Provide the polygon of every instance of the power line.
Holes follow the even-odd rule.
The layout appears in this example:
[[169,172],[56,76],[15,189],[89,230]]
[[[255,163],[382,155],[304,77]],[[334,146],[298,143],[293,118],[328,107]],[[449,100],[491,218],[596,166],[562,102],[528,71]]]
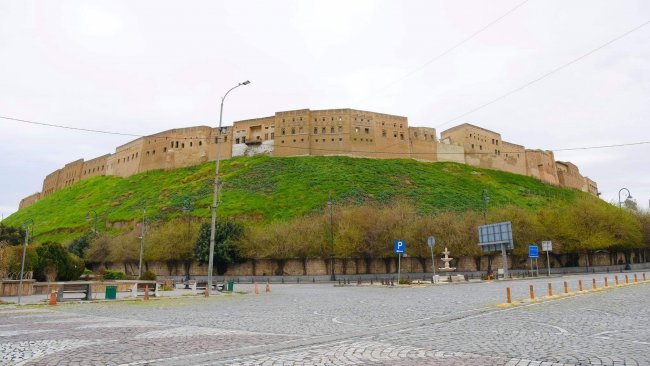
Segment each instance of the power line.
[[55,124],[39,122],[27,120],[10,117],[4,116],[0,116],[0,120],[1,119],[9,120],[23,123],[43,126],[66,129],[73,130],[88,132],[105,134],[135,137],[143,137],[142,135],[138,135],[134,134],[118,132],[101,130],[91,129]]
[[[530,0],[524,0],[512,8],[511,8],[503,14],[490,22],[459,42],[430,59],[420,66],[410,71],[400,78],[393,81],[380,88],[380,91],[385,91],[397,83],[412,76],[413,75],[422,70],[439,59],[450,53],[469,41],[513,12],[528,2]],[[363,100],[369,99],[367,97]]]
[[511,95],[524,89],[533,84],[538,82],[559,71],[589,56],[594,53],[619,40],[636,31],[649,24],[650,24],[649,20],[632,29],[627,31],[603,44],[576,58],[532,80],[504,94],[455,117],[435,127],[437,128],[446,125],[497,102]]

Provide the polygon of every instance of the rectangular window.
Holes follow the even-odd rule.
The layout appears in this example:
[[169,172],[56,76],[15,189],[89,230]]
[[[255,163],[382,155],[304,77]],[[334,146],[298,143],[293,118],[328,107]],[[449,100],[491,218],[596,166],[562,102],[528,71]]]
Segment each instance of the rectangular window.
[[359,134],[358,133],[360,132],[360,128],[359,127],[355,127],[355,133]]
[[370,129],[369,128],[365,128],[365,133],[368,134],[370,133]]

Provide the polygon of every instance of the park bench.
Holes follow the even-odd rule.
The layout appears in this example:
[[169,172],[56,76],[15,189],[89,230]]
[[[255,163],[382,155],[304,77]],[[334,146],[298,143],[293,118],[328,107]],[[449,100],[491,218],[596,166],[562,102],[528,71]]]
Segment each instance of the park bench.
[[[198,291],[199,290],[204,291],[207,287],[207,281],[206,281],[189,280],[185,282],[185,287],[186,289],[190,289],[194,291]],[[212,287],[218,291],[223,291],[224,286],[223,284],[215,283],[213,281]]]
[[[79,283],[60,283],[57,293],[57,301],[61,302],[67,300],[92,300],[92,293],[91,286],[90,282],[81,282]],[[71,298],[69,297],[65,297],[65,295],[77,295]],[[83,295],[80,298],[79,295]]]
[[144,296],[146,288],[149,292],[149,296],[150,295],[157,297],[161,296],[159,292],[160,290],[160,284],[154,281],[138,281],[133,284],[131,291],[133,297]]

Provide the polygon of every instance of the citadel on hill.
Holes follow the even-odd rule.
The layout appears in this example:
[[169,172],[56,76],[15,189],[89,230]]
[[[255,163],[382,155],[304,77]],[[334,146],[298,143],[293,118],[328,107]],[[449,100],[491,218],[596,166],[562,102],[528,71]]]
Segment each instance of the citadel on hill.
[[407,117],[351,109],[301,110],[277,112],[272,116],[233,122],[232,126],[217,128],[202,126],[174,129],[139,138],[116,148],[115,152],[86,161],[80,158],[45,176],[41,191],[21,200],[19,208],[25,208],[38,200],[81,180],[101,175],[128,176],[154,169],[170,170],[216,160],[218,145],[221,159],[259,154],[276,156],[325,155],[343,155],[374,158],[410,158],[430,162],[445,161],[464,163],[478,167],[499,170],[534,177],[550,184],[577,189],[598,195],[596,182],[581,175],[577,166],[569,162],[555,161],[553,151],[527,149],[523,146],[503,141],[500,134],[471,124],[464,124],[442,131],[439,140],[433,127],[409,127]]

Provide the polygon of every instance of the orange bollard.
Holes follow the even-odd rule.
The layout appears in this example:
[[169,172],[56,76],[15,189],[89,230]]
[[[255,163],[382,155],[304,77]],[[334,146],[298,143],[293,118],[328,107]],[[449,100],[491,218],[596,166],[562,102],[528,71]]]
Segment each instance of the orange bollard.
[[148,284],[145,284],[144,299],[145,300],[149,300],[149,291]]
[[512,302],[511,297],[511,291],[509,287],[507,287],[506,290],[507,299],[507,303],[511,303]]
[[533,285],[529,285],[530,294],[530,298],[533,299],[535,299],[535,295]]
[[643,281],[647,281],[646,277],[646,273],[643,273]]
[[265,288],[265,292],[267,292],[267,293],[271,291],[270,288],[270,283],[267,281]]
[[597,289],[596,280],[595,278],[592,278],[592,289]]
[[604,287],[608,287],[608,279],[605,275],[604,280]]
[[628,284],[629,284],[629,278],[627,274],[625,276],[625,283]]
[[254,292],[257,296],[259,294],[259,290],[257,282],[254,282]]
[[50,294],[48,305],[53,305],[51,306],[57,305],[57,295],[56,291],[52,290]]
[[548,286],[548,296],[553,296],[552,285],[549,281]]
[[564,293],[567,294],[568,294],[568,285],[567,281],[564,281]]
[[209,297],[210,293],[210,289],[206,286],[205,290],[204,291],[204,297]]
[[579,291],[582,292],[583,290],[582,280],[580,280],[578,281],[579,285]]
[[617,275],[615,275],[615,285],[618,286],[619,284],[619,280]]
[[634,283],[638,283],[638,281],[637,274],[634,274]]

